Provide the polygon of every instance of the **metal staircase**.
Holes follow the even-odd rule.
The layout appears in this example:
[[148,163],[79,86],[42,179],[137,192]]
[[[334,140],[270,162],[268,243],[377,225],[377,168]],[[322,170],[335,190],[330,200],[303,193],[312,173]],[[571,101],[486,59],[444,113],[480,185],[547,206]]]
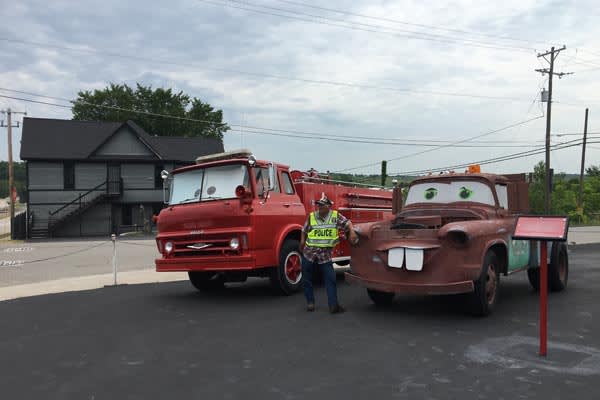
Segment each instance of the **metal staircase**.
[[30,222],[30,232],[29,237],[32,239],[41,239],[51,237],[55,231],[66,223],[90,209],[95,205],[120,196],[122,191],[122,181],[111,181],[107,180],[77,197],[70,202],[53,211],[50,212],[46,218],[40,217],[34,217]]

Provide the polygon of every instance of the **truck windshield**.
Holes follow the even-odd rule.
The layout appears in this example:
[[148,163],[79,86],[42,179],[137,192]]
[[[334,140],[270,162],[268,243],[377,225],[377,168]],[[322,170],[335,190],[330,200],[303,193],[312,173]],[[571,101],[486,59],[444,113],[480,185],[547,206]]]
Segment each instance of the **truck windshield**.
[[457,202],[476,202],[494,206],[495,204],[493,193],[490,187],[484,183],[470,180],[455,180],[457,181],[439,182],[428,182],[418,183],[410,187],[406,200],[405,205],[420,203],[441,203],[445,204]]
[[203,201],[235,198],[235,188],[240,185],[250,188],[247,166],[238,164],[236,165],[229,165],[200,169],[196,169],[174,174],[172,179],[171,186],[169,204],[172,205]]

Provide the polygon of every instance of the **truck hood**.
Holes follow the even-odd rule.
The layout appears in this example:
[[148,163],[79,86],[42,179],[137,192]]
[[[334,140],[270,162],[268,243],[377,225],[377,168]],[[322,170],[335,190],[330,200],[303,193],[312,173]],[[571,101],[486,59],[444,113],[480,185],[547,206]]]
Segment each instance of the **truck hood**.
[[246,227],[250,225],[251,219],[250,215],[242,209],[239,199],[232,199],[230,200],[223,200],[207,201],[199,203],[193,203],[170,206],[162,210],[159,215],[157,221],[157,228],[159,233],[193,231],[223,228]]

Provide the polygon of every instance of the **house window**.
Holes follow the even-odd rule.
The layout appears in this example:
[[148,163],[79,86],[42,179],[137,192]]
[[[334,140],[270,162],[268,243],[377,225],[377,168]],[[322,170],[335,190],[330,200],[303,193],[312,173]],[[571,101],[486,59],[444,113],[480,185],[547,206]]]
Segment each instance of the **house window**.
[[163,171],[164,169],[164,165],[155,165],[154,170],[154,185],[155,189],[161,189],[163,186],[163,180],[161,176],[162,169]]
[[74,162],[64,162],[63,170],[64,174],[64,189],[74,189],[75,187],[75,173]]
[[133,218],[132,217],[132,206],[127,204],[122,206],[122,224],[128,226],[132,225]]

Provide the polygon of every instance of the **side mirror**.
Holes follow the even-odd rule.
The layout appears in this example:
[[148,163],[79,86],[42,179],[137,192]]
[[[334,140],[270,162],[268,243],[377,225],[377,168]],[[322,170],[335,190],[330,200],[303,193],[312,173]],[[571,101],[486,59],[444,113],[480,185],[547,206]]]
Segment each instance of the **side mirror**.
[[277,179],[276,174],[276,169],[273,163],[269,163],[268,166],[268,176],[269,180],[268,189],[269,192],[274,190],[275,189],[276,179]]
[[172,177],[167,171],[163,171],[161,172],[161,176],[163,179],[163,202],[164,204],[168,204],[170,199],[170,188],[172,181]]

